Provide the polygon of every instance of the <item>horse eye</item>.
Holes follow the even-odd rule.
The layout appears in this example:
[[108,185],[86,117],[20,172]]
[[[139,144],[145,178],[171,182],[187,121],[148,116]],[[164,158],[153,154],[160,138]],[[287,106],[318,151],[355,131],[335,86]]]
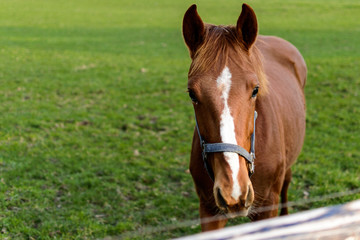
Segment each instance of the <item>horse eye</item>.
[[188,92],[189,92],[189,96],[194,103],[197,103],[198,101],[195,94],[192,90],[189,89]]
[[256,86],[253,90],[252,94],[252,98],[255,98],[257,96],[259,88],[259,86]]

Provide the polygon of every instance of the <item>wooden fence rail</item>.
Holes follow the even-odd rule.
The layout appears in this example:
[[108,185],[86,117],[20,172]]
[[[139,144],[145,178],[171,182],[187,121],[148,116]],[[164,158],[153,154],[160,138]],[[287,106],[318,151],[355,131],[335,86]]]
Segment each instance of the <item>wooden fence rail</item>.
[[254,240],[277,239],[293,240],[314,239],[335,239],[360,240],[360,199],[346,204],[316,209],[281,217],[230,227],[220,230],[197,234],[195,235],[179,238],[176,240],[232,240],[239,239]]

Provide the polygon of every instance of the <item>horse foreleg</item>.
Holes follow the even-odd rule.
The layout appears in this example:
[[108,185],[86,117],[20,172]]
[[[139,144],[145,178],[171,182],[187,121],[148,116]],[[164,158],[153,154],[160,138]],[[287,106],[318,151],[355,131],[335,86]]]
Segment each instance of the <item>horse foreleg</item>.
[[279,196],[279,192],[270,192],[267,196],[267,197],[262,198],[265,200],[257,202],[256,206],[254,206],[254,208],[250,213],[248,217],[249,217],[251,221],[257,221],[270,218],[276,217],[278,214],[278,206],[280,198]]
[[280,215],[288,215],[287,200],[288,202],[287,194],[288,188],[291,181],[292,175],[291,169],[288,169],[285,174],[282,185],[280,184],[275,184],[276,188],[273,188],[271,192],[265,197],[258,197],[261,199],[266,199],[256,205],[261,207],[255,207],[254,212],[250,214],[250,218],[252,221],[256,221],[273,217],[277,217],[279,208],[278,206],[281,195],[281,208]]
[[286,215],[288,214],[287,201],[288,203],[287,193],[289,185],[291,181],[292,175],[291,169],[288,169],[285,176],[284,181],[281,192],[281,205],[282,203],[280,215]]
[[209,210],[205,205],[205,204],[200,203],[200,209],[201,227],[202,231],[207,231],[219,229],[225,227],[227,220],[226,218],[221,218],[221,216],[220,214],[218,219],[216,216],[218,215],[213,211]]

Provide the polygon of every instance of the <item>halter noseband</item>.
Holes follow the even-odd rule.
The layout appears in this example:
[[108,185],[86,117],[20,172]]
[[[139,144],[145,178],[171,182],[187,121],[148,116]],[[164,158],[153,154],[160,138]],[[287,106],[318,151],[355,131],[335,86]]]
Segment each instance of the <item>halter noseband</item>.
[[246,159],[250,165],[249,172],[249,176],[251,177],[254,172],[255,146],[255,124],[257,116],[257,112],[255,110],[254,115],[254,128],[253,132],[251,136],[251,146],[250,153],[242,147],[238,145],[234,144],[226,143],[206,143],[203,139],[200,133],[197,120],[195,114],[195,119],[197,131],[199,136],[200,143],[202,151],[202,156],[205,168],[210,178],[214,181],[214,173],[210,165],[207,160],[207,153],[226,152],[233,152],[238,154]]

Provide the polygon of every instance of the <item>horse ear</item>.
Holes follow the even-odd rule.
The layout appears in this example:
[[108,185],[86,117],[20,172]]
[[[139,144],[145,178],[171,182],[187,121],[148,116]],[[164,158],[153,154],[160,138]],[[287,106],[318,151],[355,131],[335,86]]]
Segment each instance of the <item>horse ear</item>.
[[239,35],[239,36],[247,49],[248,49],[252,46],[255,41],[257,36],[258,26],[256,17],[255,13],[251,7],[246,4],[242,4],[242,11],[238,19],[236,28]]
[[194,55],[196,51],[203,41],[205,32],[205,29],[204,24],[197,12],[197,8],[195,4],[192,4],[186,12],[183,19],[183,36],[186,44],[189,49],[191,58],[193,58]]

